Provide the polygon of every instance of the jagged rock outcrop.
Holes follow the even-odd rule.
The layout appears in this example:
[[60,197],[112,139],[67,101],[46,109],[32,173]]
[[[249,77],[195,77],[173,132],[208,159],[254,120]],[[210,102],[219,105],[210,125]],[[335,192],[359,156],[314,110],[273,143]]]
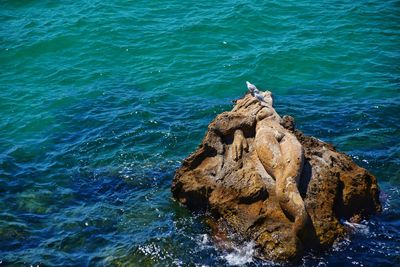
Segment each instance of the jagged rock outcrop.
[[346,233],[345,227],[340,223],[341,219],[357,222],[380,210],[379,191],[376,178],[364,169],[356,165],[349,156],[335,150],[333,146],[313,137],[306,136],[294,127],[293,117],[285,116],[281,118],[274,109],[271,92],[263,92],[263,102],[249,94],[238,100],[232,110],[218,115],[210,124],[207,132],[199,148],[185,160],[175,175],[172,186],[173,197],[193,210],[201,209],[211,211],[215,225],[222,224],[227,225],[246,240],[254,240],[257,246],[258,257],[275,260],[288,260],[300,257],[306,248],[325,248],[331,246],[335,240]]

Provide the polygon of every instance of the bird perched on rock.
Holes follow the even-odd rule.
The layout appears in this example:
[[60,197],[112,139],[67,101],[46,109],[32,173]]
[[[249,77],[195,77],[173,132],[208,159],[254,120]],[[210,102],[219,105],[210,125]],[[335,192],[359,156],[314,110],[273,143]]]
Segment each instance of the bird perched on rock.
[[251,82],[246,81],[246,83],[247,87],[251,94],[253,96],[259,101],[261,106],[268,106],[267,102],[264,99],[262,92],[259,91],[255,85],[250,83]]

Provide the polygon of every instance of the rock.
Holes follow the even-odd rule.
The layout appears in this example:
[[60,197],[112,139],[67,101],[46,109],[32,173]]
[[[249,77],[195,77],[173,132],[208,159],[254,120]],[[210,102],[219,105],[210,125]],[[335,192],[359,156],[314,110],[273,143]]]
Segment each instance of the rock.
[[238,100],[231,111],[219,114],[210,124],[207,132],[199,148],[185,160],[175,174],[172,186],[173,197],[191,209],[209,211],[212,215],[213,225],[226,225],[245,240],[253,240],[256,244],[257,256],[265,259],[283,261],[298,258],[307,249],[322,249],[330,247],[337,238],[343,237],[346,233],[346,227],[339,222],[343,220],[358,222],[381,210],[378,185],[375,177],[364,169],[356,165],[349,156],[335,150],[333,146],[315,138],[306,136],[295,128],[293,118],[289,116],[280,117],[273,107],[272,94],[264,91],[262,105],[250,93]]

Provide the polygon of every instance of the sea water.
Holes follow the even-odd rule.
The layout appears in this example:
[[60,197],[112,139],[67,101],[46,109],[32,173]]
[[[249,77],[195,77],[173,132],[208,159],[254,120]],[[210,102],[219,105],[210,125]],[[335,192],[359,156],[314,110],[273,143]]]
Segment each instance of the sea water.
[[219,113],[233,107],[230,101],[244,95],[246,80],[274,93],[277,112],[295,117],[297,127],[307,134],[331,143],[378,177],[384,211],[364,224],[368,231],[356,232],[323,253],[308,253],[296,266],[384,266],[400,264],[400,5],[398,1],[231,1],[114,1],[104,0],[66,1],[2,0],[0,7],[0,265],[33,266],[225,266],[233,265],[273,266],[278,263],[260,261],[253,257],[254,243],[237,244],[233,250],[225,251],[215,245],[201,214],[191,213],[171,198],[170,186],[175,171],[200,142],[210,121]]

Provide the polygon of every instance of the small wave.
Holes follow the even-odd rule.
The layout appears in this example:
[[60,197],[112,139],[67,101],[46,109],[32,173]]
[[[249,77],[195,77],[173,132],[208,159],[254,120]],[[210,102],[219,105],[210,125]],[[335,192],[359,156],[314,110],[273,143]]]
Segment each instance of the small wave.
[[241,266],[245,264],[252,263],[254,259],[255,247],[254,249],[255,243],[253,242],[247,242],[240,246],[236,246],[232,247],[232,251],[222,256],[227,262],[229,265],[234,266]]
[[354,233],[356,233],[364,235],[368,235],[370,233],[369,228],[368,226],[363,224],[357,223],[352,223],[346,220],[341,220],[341,223],[349,230]]

